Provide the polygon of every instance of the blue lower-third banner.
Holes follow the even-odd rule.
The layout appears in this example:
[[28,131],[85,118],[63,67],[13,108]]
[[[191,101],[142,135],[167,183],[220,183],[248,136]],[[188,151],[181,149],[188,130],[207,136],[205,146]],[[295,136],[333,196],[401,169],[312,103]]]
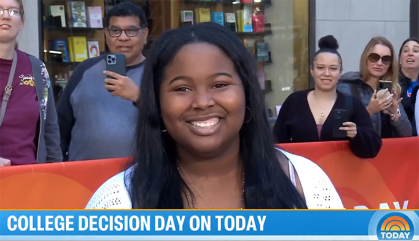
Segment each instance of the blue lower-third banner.
[[158,210],[154,211],[142,210],[117,211],[113,210],[53,211],[13,211],[5,210],[0,212],[0,240],[419,240],[419,211],[302,211],[298,210],[288,211],[249,210],[231,211],[184,210],[180,211],[170,210]]

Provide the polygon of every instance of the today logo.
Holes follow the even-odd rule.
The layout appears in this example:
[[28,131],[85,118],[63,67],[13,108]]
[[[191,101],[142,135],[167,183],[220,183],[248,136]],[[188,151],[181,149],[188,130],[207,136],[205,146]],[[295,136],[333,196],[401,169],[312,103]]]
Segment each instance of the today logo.
[[379,240],[412,240],[414,235],[414,227],[412,222],[406,215],[399,213],[390,213],[381,218],[377,226],[377,236]]

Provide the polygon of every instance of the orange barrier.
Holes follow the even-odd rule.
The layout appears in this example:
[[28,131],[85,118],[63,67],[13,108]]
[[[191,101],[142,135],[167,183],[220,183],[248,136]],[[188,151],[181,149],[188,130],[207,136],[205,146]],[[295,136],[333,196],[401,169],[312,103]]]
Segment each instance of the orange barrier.
[[383,140],[383,145],[377,157],[373,159],[362,159],[358,158],[352,154],[346,142],[330,142],[303,144],[294,144],[280,145],[284,150],[304,156],[317,163],[329,176],[336,188],[343,201],[345,208],[394,209],[404,208],[413,209],[419,209],[419,137],[407,138],[387,139]]
[[0,167],[0,209],[83,209],[92,195],[103,182],[125,168],[128,160],[124,159],[113,159],[73,162],[68,162],[6,167]]
[[[398,208],[419,209],[419,137],[414,138],[392,139],[384,140],[382,150],[375,159],[359,159],[351,153],[346,142],[333,142],[290,144],[280,145],[284,150],[307,157],[315,162],[324,169],[336,187],[344,203],[345,207],[351,209],[355,207],[375,209],[382,208]],[[127,159],[107,159],[90,161],[44,164],[26,166],[0,167],[0,209],[83,209],[91,196],[102,183],[115,174],[125,169],[128,164]]]

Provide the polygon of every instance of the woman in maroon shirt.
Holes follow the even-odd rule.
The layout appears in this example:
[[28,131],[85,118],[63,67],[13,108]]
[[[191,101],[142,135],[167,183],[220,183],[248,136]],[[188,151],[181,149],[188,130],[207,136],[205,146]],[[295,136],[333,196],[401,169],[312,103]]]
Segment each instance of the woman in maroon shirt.
[[[22,0],[0,0],[0,100],[1,98],[0,113],[4,112],[3,118],[0,117],[0,166],[31,164],[49,162],[57,162],[62,160],[62,156],[59,144],[59,136],[57,120],[52,90],[50,83],[49,76],[43,63],[34,57],[15,48],[16,44],[16,39],[24,24],[24,12]],[[13,61],[16,61],[16,65],[13,69]],[[11,92],[5,92],[8,88]]]

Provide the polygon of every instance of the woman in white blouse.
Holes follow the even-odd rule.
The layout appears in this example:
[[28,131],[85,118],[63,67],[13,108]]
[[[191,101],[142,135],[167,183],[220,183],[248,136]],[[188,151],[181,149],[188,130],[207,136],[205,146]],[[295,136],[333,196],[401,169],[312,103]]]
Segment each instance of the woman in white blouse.
[[315,164],[308,159],[279,150],[274,147],[263,99],[259,84],[254,60],[240,41],[229,29],[215,23],[203,23],[169,31],[162,35],[153,46],[147,56],[141,87],[141,98],[138,104],[138,126],[136,132],[135,153],[132,167],[106,181],[96,192],[85,208],[106,209],[194,209],[303,209],[307,208],[322,209],[342,209],[343,205],[339,196],[327,175]]

